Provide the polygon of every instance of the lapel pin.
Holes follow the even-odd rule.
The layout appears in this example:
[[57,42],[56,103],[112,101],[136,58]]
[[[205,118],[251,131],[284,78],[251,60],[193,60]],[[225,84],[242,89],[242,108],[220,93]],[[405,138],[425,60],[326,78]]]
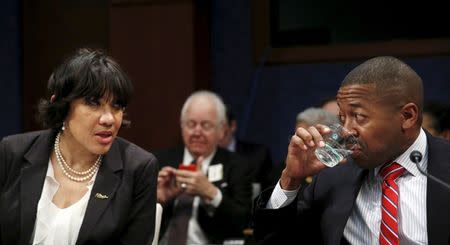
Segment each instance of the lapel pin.
[[107,199],[110,198],[106,195],[100,193],[96,193],[95,196],[96,198],[101,199]]

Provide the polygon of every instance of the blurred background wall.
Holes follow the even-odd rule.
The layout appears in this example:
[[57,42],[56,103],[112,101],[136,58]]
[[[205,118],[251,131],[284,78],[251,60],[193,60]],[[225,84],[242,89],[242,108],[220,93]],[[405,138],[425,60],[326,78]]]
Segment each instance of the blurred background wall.
[[[296,114],[310,106],[317,106],[324,97],[335,95],[340,83],[348,72],[358,64],[370,57],[380,55],[394,55],[406,61],[423,78],[425,90],[425,99],[450,103],[450,64],[448,30],[441,19],[448,18],[444,8],[432,1],[427,4],[415,6],[411,4],[403,5],[403,13],[410,6],[412,15],[404,21],[410,24],[404,27],[413,34],[414,28],[429,32],[422,35],[447,35],[442,41],[412,42],[403,39],[387,42],[376,40],[371,46],[361,42],[340,45],[335,49],[328,47],[317,48],[310,46],[302,49],[273,47],[270,43],[270,39],[268,18],[275,2],[281,2],[292,8],[301,2],[310,3],[315,1],[290,0],[268,1],[259,0],[247,1],[229,0],[231,1],[213,1],[212,14],[212,38],[213,90],[219,92],[225,100],[229,102],[238,114],[239,136],[244,139],[270,145],[276,164],[284,160],[290,138],[294,131]],[[357,14],[358,5],[353,0],[335,3],[335,1],[321,0],[318,3],[327,3],[322,9],[328,11],[333,5],[340,5],[339,10],[346,8],[345,14],[336,10],[335,15],[348,15]],[[391,20],[379,12],[374,21],[378,29],[390,29],[386,26]],[[419,17],[427,11],[436,17],[428,22]],[[348,30],[361,23],[356,20],[343,27],[344,31]],[[382,3],[374,3],[380,6],[370,6],[376,11],[380,10]],[[306,39],[315,33],[307,32]],[[294,31],[291,31],[292,35],[300,35]],[[317,8],[307,10],[318,12]],[[395,8],[393,4],[388,8]],[[402,29],[396,29],[398,33]]]
[[20,1],[6,0],[1,3],[0,14],[0,106],[1,110],[0,113],[1,117],[0,122],[0,137],[10,134],[21,132],[23,130],[22,107],[22,102],[23,98],[22,93],[22,49],[22,14]]
[[[276,164],[284,158],[297,113],[310,106],[317,105],[323,97],[334,96],[340,82],[353,67],[367,58],[377,55],[394,55],[403,59],[417,71],[424,81],[426,99],[450,103],[450,58],[448,33],[439,29],[442,24],[437,18],[427,29],[430,34],[442,36],[428,41],[430,36],[414,37],[417,42],[402,39],[398,42],[375,41],[375,45],[363,43],[345,43],[340,39],[333,40],[330,30],[319,28],[302,29],[304,35],[316,37],[321,46],[302,45],[294,49],[292,43],[274,45],[272,35],[274,28],[269,20],[275,3],[281,1],[255,0],[229,0],[225,1],[191,0],[104,0],[88,1],[50,0],[46,1],[28,0],[4,0],[0,9],[0,58],[0,100],[1,106],[0,137],[7,135],[41,128],[35,121],[36,105],[41,97],[45,96],[46,82],[53,68],[78,47],[102,48],[117,59],[133,80],[135,87],[134,97],[127,111],[127,116],[132,122],[131,128],[122,130],[121,135],[150,151],[167,147],[180,143],[179,116],[181,105],[190,93],[199,89],[210,89],[221,95],[237,114],[239,129],[238,133],[241,138],[270,146]],[[398,25],[383,33],[386,19],[378,28],[379,33],[395,34],[397,30],[410,30],[423,29],[419,19],[406,26]],[[354,31],[351,20],[348,25],[342,25],[340,30]],[[441,14],[439,6],[429,10],[437,16]],[[288,33],[288,37],[303,34],[285,32],[282,28],[278,28],[281,34]],[[337,48],[328,47],[327,43],[337,41]],[[307,1],[289,1],[293,4]],[[354,37],[355,41],[361,42],[361,38]],[[288,16],[297,16],[295,11]],[[321,1],[326,5],[332,1]],[[336,7],[336,11],[344,11]]]

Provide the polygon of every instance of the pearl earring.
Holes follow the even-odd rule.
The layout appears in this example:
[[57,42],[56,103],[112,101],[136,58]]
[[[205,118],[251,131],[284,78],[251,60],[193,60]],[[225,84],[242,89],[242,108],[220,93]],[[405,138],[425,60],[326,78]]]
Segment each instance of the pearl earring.
[[65,129],[65,123],[64,121],[61,129],[63,132]]

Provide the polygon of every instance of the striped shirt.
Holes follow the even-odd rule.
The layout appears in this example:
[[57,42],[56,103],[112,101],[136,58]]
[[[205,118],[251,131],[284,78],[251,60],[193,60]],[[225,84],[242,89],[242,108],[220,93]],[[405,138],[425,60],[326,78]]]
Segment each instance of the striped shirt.
[[[413,162],[409,161],[409,155],[414,149],[424,153],[424,157],[419,164],[422,169],[427,169],[428,160],[427,143],[425,132],[421,130],[419,136],[411,146],[402,154],[395,161],[404,167],[406,170],[404,175],[398,179],[398,184],[400,193],[399,200],[399,232],[400,244],[428,244],[427,230],[426,209],[426,195],[427,177],[421,174]],[[377,167],[369,173],[362,185],[356,200],[355,205],[344,229],[344,236],[350,244],[379,244],[379,239],[381,216],[381,194],[382,196],[381,186],[382,180],[378,173],[381,167]],[[270,199],[267,204],[267,208],[278,208],[286,206],[294,200],[298,191],[283,191],[278,183],[274,190]]]

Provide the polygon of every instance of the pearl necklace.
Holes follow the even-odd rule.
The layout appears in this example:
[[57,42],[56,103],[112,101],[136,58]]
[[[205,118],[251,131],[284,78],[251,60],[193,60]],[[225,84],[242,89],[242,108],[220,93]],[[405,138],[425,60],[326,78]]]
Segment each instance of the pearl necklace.
[[54,149],[56,157],[57,162],[60,167],[61,168],[64,175],[70,179],[77,182],[83,182],[87,180],[92,178],[94,174],[98,171],[102,159],[102,155],[99,155],[99,156],[96,161],[88,170],[82,171],[77,171],[70,167],[65,160],[62,155],[60,149],[60,137],[61,133],[59,132],[56,137],[54,145]]

